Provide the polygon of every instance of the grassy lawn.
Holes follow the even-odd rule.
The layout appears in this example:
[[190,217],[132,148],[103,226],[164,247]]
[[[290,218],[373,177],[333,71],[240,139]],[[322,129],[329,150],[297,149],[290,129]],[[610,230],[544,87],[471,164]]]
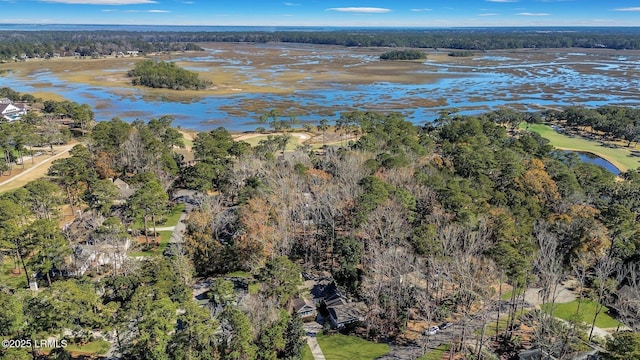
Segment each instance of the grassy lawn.
[[301,359],[304,360],[314,360],[311,350],[308,344],[306,342],[302,350],[302,354]]
[[191,149],[193,146],[193,140],[189,139],[185,137],[183,137],[183,142],[185,146],[186,149]]
[[[640,165],[640,158],[631,156],[630,149],[625,147],[617,148],[610,148],[600,145],[598,142],[577,137],[572,137],[558,133],[549,126],[542,124],[529,124],[529,130],[536,132],[550,141],[550,144],[559,149],[566,150],[571,150],[592,153],[610,162],[622,171],[638,168]],[[524,129],[526,125],[519,126]]]
[[157,226],[167,227],[170,226],[176,226],[179,221],[179,219],[183,212],[184,212],[185,204],[181,203],[175,206],[162,224]]
[[348,336],[339,334],[333,335],[318,335],[317,340],[327,360],[372,360],[384,355],[390,351],[389,345],[371,342],[354,336]]
[[82,355],[102,355],[107,352],[111,345],[110,343],[104,340],[100,339],[95,341],[90,342],[84,345],[80,345],[70,344],[64,349],[70,352],[75,356]]
[[435,349],[425,354],[418,358],[418,360],[438,360],[442,359],[445,354],[449,351],[450,345],[448,344],[442,344]]
[[[170,212],[164,220],[156,223],[156,227],[168,227],[177,225],[180,217],[185,208],[185,204],[180,203],[173,207]],[[137,217],[130,227],[130,229],[143,230],[144,226],[144,221],[142,217]],[[153,231],[153,225],[150,219],[147,224],[149,230]]]
[[21,289],[26,287],[26,282],[24,272],[21,268],[20,274],[13,274],[14,262],[10,257],[6,257],[0,265],[0,284],[1,284],[13,289]]
[[[261,140],[267,140],[267,139],[269,135],[257,135],[259,136],[249,138],[242,140],[248,143],[253,147],[257,146]],[[299,138],[295,136],[291,136],[291,137],[287,143],[285,150],[293,150],[299,145],[301,145],[300,140]],[[277,136],[275,135],[270,135],[273,136]]]
[[[498,321],[498,332],[502,333],[506,330],[508,323],[508,319],[507,312],[501,313],[501,317]],[[487,323],[485,327],[485,337],[492,337],[496,335],[496,321],[492,321]],[[516,312],[516,321],[522,316],[526,314],[530,310],[523,310],[521,309]],[[481,329],[475,331],[476,335],[481,335]]]
[[[511,300],[511,298],[513,295],[514,290],[510,290],[503,293],[500,297],[501,300]],[[517,296],[521,296],[523,292],[523,289],[520,288],[515,290],[517,292],[516,295]]]
[[132,257],[145,256],[162,255],[167,246],[173,232],[171,231],[159,231],[160,237],[161,235],[161,240],[159,245],[157,249],[153,250],[145,251],[133,251],[128,254]]
[[[554,316],[564,320],[568,320],[572,318],[576,312],[578,305],[578,299],[573,302],[556,304],[554,314]],[[580,313],[584,322],[591,324],[596,310],[596,302],[588,300],[582,300],[580,307]],[[615,328],[618,324],[617,320],[606,314],[608,308],[604,306],[600,313],[596,319],[595,326],[602,328]],[[545,310],[549,309],[549,305],[546,304],[542,306]]]
[[260,283],[250,283],[248,286],[248,290],[249,294],[254,295],[258,294],[260,291],[260,287],[261,289]]

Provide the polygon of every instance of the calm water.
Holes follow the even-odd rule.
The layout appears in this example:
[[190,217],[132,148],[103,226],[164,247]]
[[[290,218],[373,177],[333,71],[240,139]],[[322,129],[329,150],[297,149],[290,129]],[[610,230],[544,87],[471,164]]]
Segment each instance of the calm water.
[[581,161],[593,164],[600,166],[604,168],[615,175],[619,175],[621,172],[617,167],[610,162],[598,156],[591,153],[565,150],[564,153],[570,153],[575,154],[579,157]]
[[582,161],[594,164],[603,167],[615,175],[618,175],[622,172],[618,168],[608,161],[600,157],[590,153],[585,153],[577,152],[577,156],[578,155]]
[[[117,116],[128,121],[171,115],[176,119],[175,125],[198,130],[205,130],[220,126],[236,131],[254,130],[260,114],[242,110],[246,104],[258,101],[266,104],[288,102],[301,109],[325,109],[337,106],[344,110],[376,110],[401,109],[408,120],[418,124],[432,121],[443,108],[455,108],[463,114],[473,114],[504,106],[520,109],[541,109],[546,106],[562,106],[578,104],[593,106],[609,104],[640,106],[640,57],[628,55],[592,56],[580,53],[556,53],[547,61],[540,61],[539,57],[481,56],[457,65],[426,61],[419,72],[444,75],[442,80],[421,84],[389,82],[360,85],[329,83],[323,89],[299,91],[287,95],[242,93],[225,96],[207,96],[188,103],[174,102],[155,97],[147,97],[144,91],[109,87],[101,88],[65,82],[46,70],[32,75],[26,80],[17,79],[10,73],[0,77],[0,86],[6,86],[23,93],[40,92],[54,92],[72,101],[90,104],[94,109],[97,120],[107,120]],[[282,48],[283,56],[287,56],[287,47],[303,53],[296,61],[308,65],[323,61],[328,56],[356,56],[361,63],[379,61],[371,55],[351,54],[347,48],[340,54],[319,52],[317,46],[277,45]],[[211,48],[210,55],[188,60],[199,62],[215,62],[255,76],[249,77],[251,85],[262,85],[255,75],[256,68],[250,61],[226,60],[215,57],[217,50]],[[302,121],[316,123],[321,119],[336,120],[339,116],[338,112],[332,115],[311,112],[297,117]],[[420,100],[444,99],[447,105],[439,107],[420,107],[412,104]],[[275,65],[266,71],[278,72],[297,71],[282,65]]]

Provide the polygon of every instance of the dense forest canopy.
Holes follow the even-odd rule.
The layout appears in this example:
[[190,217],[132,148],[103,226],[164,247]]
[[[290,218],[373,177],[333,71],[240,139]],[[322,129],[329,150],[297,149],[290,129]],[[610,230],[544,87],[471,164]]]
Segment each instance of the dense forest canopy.
[[409,50],[395,50],[384,53],[380,55],[380,59],[385,60],[409,60],[426,59],[426,54],[422,51],[407,49]]
[[36,54],[42,57],[47,53],[77,53],[83,56],[89,56],[95,52],[103,54],[132,50],[147,52],[187,50],[198,50],[197,42],[251,42],[258,43],[275,42],[321,44],[352,46],[381,47],[442,48],[469,50],[481,50],[539,48],[565,48],[576,47],[587,48],[640,49],[640,38],[635,28],[462,28],[460,29],[409,29],[401,30],[353,29],[322,31],[239,31],[235,32],[205,31],[197,32],[139,31],[85,31],[81,32],[59,31],[0,31],[0,59],[7,59],[24,54],[32,58]]
[[[0,195],[0,259],[17,269],[22,285],[0,274],[0,309],[0,336],[15,338],[49,337],[69,329],[69,342],[84,343],[97,331],[111,332],[114,351],[130,359],[293,359],[302,356],[303,323],[291,309],[301,290],[301,274],[330,273],[345,302],[362,304],[364,322],[344,328],[370,340],[402,343],[408,321],[439,322],[454,321],[460,326],[450,352],[476,357],[486,351],[507,357],[523,349],[520,329],[527,328],[530,343],[560,358],[588,349],[585,344],[594,341],[606,345],[606,358],[617,359],[638,351],[637,333],[604,339],[592,337],[597,317],[557,320],[543,309],[524,309],[524,289],[533,287],[546,306],[554,306],[555,290],[563,278],[574,278],[579,304],[595,304],[595,315],[606,312],[604,305],[616,309],[615,318],[634,332],[640,330],[640,319],[634,303],[640,294],[640,172],[632,169],[617,177],[600,167],[580,161],[576,154],[557,151],[537,133],[518,128],[521,122],[563,121],[565,126],[614,137],[624,136],[623,129],[639,127],[637,109],[607,106],[595,109],[571,108],[534,114],[502,109],[470,117],[444,113],[435,122],[417,127],[398,113],[343,111],[330,131],[346,140],[316,149],[306,145],[284,152],[290,135],[274,110],[266,112],[262,121],[275,122],[283,132],[267,136],[255,146],[235,139],[224,127],[198,133],[192,141],[193,161],[184,160],[185,141],[170,117],[127,123],[118,118],[94,124],[89,107],[71,102],[40,101],[2,88],[0,94],[31,101],[40,111],[26,122],[0,122],[0,146],[9,161],[15,163],[15,153],[30,153],[37,142],[60,141],[61,127],[55,120],[70,117],[83,130],[69,157],[54,160],[47,177]],[[84,276],[70,272],[76,265],[66,259],[84,246],[114,248],[117,243],[136,242],[133,251],[153,249],[157,225],[166,218],[186,189],[192,192],[183,241],[152,255],[130,251],[121,263],[93,264]],[[63,204],[82,212],[68,228],[59,226]],[[209,307],[198,306],[193,296],[197,281],[208,279],[202,299]],[[487,315],[496,305],[507,325],[487,324]],[[0,349],[0,356],[23,358],[28,350]],[[24,288],[34,277],[42,289],[34,294]],[[486,342],[484,328],[494,329],[496,341]],[[329,130],[326,121],[316,126],[323,138]],[[116,177],[129,191],[116,187]],[[503,293],[504,285],[516,290]]]
[[199,79],[197,73],[181,68],[173,62],[146,60],[136,64],[134,69],[128,71],[128,76],[133,78],[132,85],[141,85],[156,88],[166,88],[176,90],[194,89],[192,90],[204,89],[211,85],[210,82]]

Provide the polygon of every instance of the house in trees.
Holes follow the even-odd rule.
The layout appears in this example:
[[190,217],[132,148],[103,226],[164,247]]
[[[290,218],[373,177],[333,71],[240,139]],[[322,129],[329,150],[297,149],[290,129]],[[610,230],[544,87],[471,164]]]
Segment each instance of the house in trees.
[[300,318],[304,321],[311,321],[315,319],[316,315],[316,308],[314,304],[309,300],[305,298],[296,298],[293,303],[293,309]]
[[365,320],[366,310],[367,312],[366,305],[362,302],[339,302],[327,307],[331,324],[333,328],[341,329],[348,325],[361,323]]
[[306,286],[310,288],[310,292],[313,298],[313,303],[320,308],[319,322],[325,321],[329,321],[333,328],[341,329],[350,324],[356,324],[364,321],[366,310],[366,305],[361,302],[350,302],[349,299],[340,292],[334,280],[328,277],[322,277],[324,278],[312,279],[305,282]]
[[521,352],[518,356],[518,360],[556,360],[556,358],[542,350],[535,348],[537,349],[532,349]]
[[0,117],[5,120],[10,121],[20,120],[21,117],[27,113],[27,105],[23,103],[14,103],[10,100],[6,98],[2,98],[0,101]]
[[120,179],[116,179],[112,181],[117,188],[119,194],[117,203],[124,203],[130,197],[135,193],[135,189],[131,188],[128,183],[127,183]]
[[104,266],[108,266],[112,270],[118,270],[123,266],[127,258],[127,252],[131,244],[130,239],[110,239],[112,240],[97,241],[93,240],[85,243],[73,246],[72,264],[70,274],[76,276],[83,276],[89,269],[94,268],[97,270]]
[[317,306],[321,305],[325,299],[330,299],[340,295],[336,285],[332,278],[321,278],[319,279],[306,281],[305,284],[310,288],[310,292],[313,298],[313,303]]

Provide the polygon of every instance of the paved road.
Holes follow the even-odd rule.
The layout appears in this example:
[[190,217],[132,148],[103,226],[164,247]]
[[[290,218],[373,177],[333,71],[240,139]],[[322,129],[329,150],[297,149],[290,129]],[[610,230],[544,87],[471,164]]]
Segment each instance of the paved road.
[[17,175],[10,178],[2,182],[0,182],[0,186],[3,186],[32,172],[36,170],[41,166],[58,158],[62,156],[71,150],[76,144],[63,147],[59,153],[53,156],[41,161],[35,165]]

